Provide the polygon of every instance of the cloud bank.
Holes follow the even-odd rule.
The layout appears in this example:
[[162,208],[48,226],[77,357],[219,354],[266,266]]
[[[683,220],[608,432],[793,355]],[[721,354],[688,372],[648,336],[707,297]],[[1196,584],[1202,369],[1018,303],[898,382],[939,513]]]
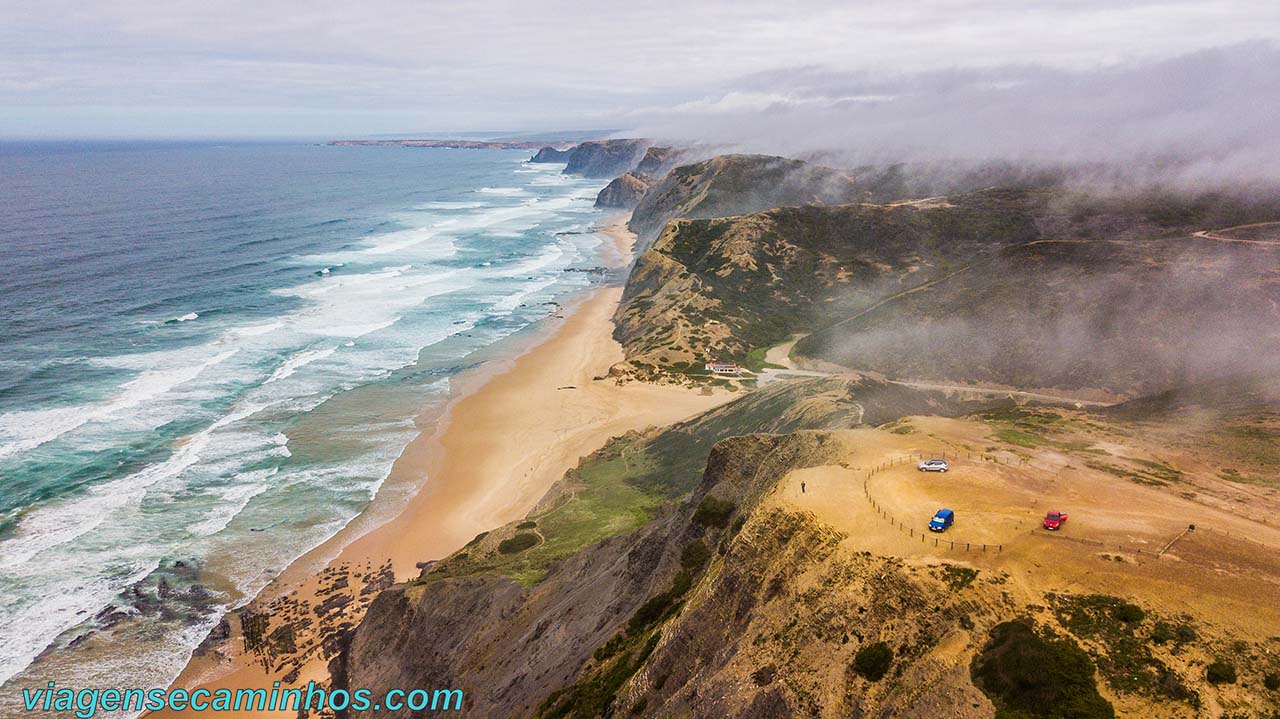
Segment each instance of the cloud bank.
[[807,68],[746,78],[738,89],[699,101],[638,110],[631,116],[642,133],[683,140],[726,143],[747,150],[793,155],[824,153],[845,165],[919,162],[1000,160],[1064,165],[1129,164],[1133,169],[1191,181],[1221,177],[1280,180],[1280,135],[1274,128],[1280,108],[1280,47],[1268,42],[1255,42],[1201,51],[1171,59],[1087,70],[1013,66],[881,76],[871,73],[843,73],[824,68]]
[[[0,42],[0,135],[358,135],[393,132],[656,126],[660,108],[682,117],[714,119],[733,111],[762,115],[750,125],[762,132],[786,127],[779,116],[803,113],[840,120],[851,105],[873,126],[887,94],[904,115],[931,90],[966,93],[977,82],[1055,85],[1058,94],[1071,93],[1072,77],[1122,76],[1133,68],[1252,40],[1280,42],[1280,5],[1271,0],[925,0],[913,3],[803,1],[782,5],[759,1],[608,3],[496,0],[465,3],[406,0],[283,2],[279,0],[51,1],[7,4]],[[967,122],[1012,124],[995,107],[989,114],[969,113]],[[995,101],[1017,103],[1016,91]],[[907,127],[914,138],[929,128]]]

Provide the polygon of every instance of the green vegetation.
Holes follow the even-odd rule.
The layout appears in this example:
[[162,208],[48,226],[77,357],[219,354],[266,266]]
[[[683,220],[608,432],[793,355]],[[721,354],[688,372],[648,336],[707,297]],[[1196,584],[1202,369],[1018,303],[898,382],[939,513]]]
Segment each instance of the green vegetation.
[[1187,621],[1174,625],[1164,621],[1157,621],[1151,630],[1150,639],[1153,644],[1163,645],[1169,642],[1174,642],[1179,645],[1194,641],[1197,637],[1197,633],[1194,627]]
[[692,518],[693,522],[700,525],[722,527],[726,526],[729,518],[737,507],[734,503],[726,500],[722,500],[712,496],[706,496],[699,504]]
[[[697,419],[660,430],[614,438],[567,473],[557,499],[537,515],[516,524],[517,530],[537,529],[543,541],[511,555],[494,551],[491,544],[482,544],[488,533],[481,533],[460,552],[448,558],[416,583],[429,583],[452,577],[485,574],[503,575],[529,586],[541,580],[553,565],[602,540],[634,531],[655,516],[660,509],[683,499],[699,484],[712,446],[721,439],[755,431],[786,432],[826,423],[844,427],[861,410],[855,405],[833,404],[830,414],[824,417],[790,415],[796,401],[832,387],[845,387],[844,382],[822,379],[776,385],[708,412]],[[724,509],[711,503],[698,519],[719,521],[718,512]]]
[[971,568],[948,564],[942,565],[939,569],[939,578],[943,580],[952,590],[960,590],[969,587],[979,574],[979,571]]
[[[1199,699],[1166,664],[1153,655],[1149,645],[1137,632],[1147,614],[1142,608],[1117,597],[1102,595],[1050,595],[1049,599],[1059,622],[1076,637],[1094,641],[1102,650],[1093,652],[1099,668],[1109,684],[1116,690],[1189,703],[1198,707]],[[1181,636],[1181,630],[1173,629],[1174,638]],[[1167,634],[1167,629],[1161,629],[1161,635]]]
[[711,552],[701,540],[695,540],[685,547],[682,553],[681,560],[681,564],[683,568],[696,572],[702,569],[710,558]]
[[1050,409],[1010,405],[977,413],[975,416],[996,427],[995,437],[1003,443],[1030,449],[1044,446],[1048,446],[1072,453],[1105,454],[1107,452],[1092,448],[1092,441],[1061,437],[1070,430],[1096,429],[1097,425],[1080,419],[1070,418]]
[[537,545],[539,541],[537,535],[529,533],[519,533],[510,538],[501,541],[498,546],[498,552],[502,554],[516,554]]
[[[533,533],[517,534],[531,539],[507,540],[500,544],[496,555],[473,551],[448,558],[441,570],[429,573],[419,581],[430,582],[453,576],[493,573],[509,576],[527,585],[540,580],[551,565],[603,539],[632,531],[648,521],[662,504],[670,500],[670,489],[654,483],[639,487],[637,480],[664,467],[650,453],[646,440],[636,436],[615,439],[567,474],[567,480],[573,483],[574,491],[540,515],[515,525],[522,530],[537,528],[543,539],[540,544]],[[483,534],[467,546],[472,547],[483,538]]]
[[754,373],[758,373],[765,369],[785,369],[784,366],[768,362],[764,359],[769,348],[758,348],[750,351],[745,357],[743,361],[743,366],[750,371]]
[[855,656],[853,666],[854,671],[860,676],[870,681],[878,681],[885,676],[892,663],[893,657],[893,650],[884,642],[876,642],[860,649]]
[[674,613],[679,605],[679,601],[692,585],[694,578],[705,566],[712,553],[701,540],[695,540],[683,549],[681,557],[681,569],[674,578],[669,589],[652,597],[641,606],[630,619],[627,626],[627,633],[633,635],[641,632]]
[[1148,460],[1121,457],[1120,459],[1137,464],[1140,468],[1125,467],[1096,460],[1091,460],[1084,462],[1087,467],[1142,484],[1154,486],[1167,486],[1182,479],[1182,472],[1166,465]]
[[548,719],[560,719],[571,716],[588,717],[607,715],[618,691],[643,665],[656,646],[659,637],[655,634],[641,646],[634,650],[626,652],[585,675],[572,686],[556,691],[547,698],[538,710],[538,716]]
[[997,432],[996,435],[999,440],[1008,444],[1029,448],[1034,448],[1043,444],[1043,439],[1038,436],[1022,430],[1014,429],[1005,429]]
[[1264,675],[1263,683],[1265,688],[1271,691],[1275,691],[1280,690],[1280,673],[1274,672],[1269,672]]
[[974,682],[997,707],[996,719],[1114,719],[1114,709],[1098,692],[1094,679],[1094,667],[1088,655],[1068,639],[1045,639],[1026,623],[1015,621],[1001,624],[992,629],[990,641],[974,660],[972,667]]
[[1145,617],[1145,611],[1140,607],[1134,604],[1126,602],[1122,602],[1113,606],[1111,610],[1112,616],[1118,620],[1127,624],[1131,624],[1142,621]]
[[1214,684],[1234,684],[1237,680],[1237,674],[1235,666],[1229,662],[1221,660],[1217,660],[1209,664],[1206,669],[1206,678],[1209,683]]

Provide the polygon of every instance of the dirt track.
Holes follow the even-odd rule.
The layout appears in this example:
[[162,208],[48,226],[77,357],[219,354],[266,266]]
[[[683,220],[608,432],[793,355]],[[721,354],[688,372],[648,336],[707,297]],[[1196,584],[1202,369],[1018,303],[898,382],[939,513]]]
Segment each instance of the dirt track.
[[1226,233],[1241,230],[1253,230],[1268,227],[1280,227],[1280,222],[1260,222],[1213,230],[1204,230],[1192,233],[1191,236],[1223,242],[1275,246],[1280,246],[1280,240],[1266,240],[1232,237],[1226,236]]

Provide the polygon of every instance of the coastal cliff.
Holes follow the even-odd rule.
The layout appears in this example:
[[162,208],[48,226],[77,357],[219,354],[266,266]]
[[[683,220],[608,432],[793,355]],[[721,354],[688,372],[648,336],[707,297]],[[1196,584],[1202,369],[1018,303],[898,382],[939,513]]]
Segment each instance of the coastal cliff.
[[653,178],[660,178],[664,176],[680,162],[690,151],[683,148],[656,146],[650,146],[635,169],[636,173],[642,176]]
[[636,262],[616,318],[618,337],[639,377],[685,379],[711,359],[746,361],[749,354],[804,333],[793,354],[891,376],[940,381],[971,380],[1010,386],[1090,389],[1130,395],[1251,370],[1258,347],[1280,349],[1280,298],[1271,246],[1197,239],[1195,230],[1280,217],[1280,208],[1225,201],[1206,203],[1172,196],[1108,199],[1042,189],[984,191],[918,202],[782,208],[730,218],[672,221]]
[[649,188],[651,181],[645,177],[633,172],[628,172],[616,178],[607,185],[598,195],[594,205],[599,208],[618,208],[631,209],[636,206]]
[[[590,457],[553,489],[526,520],[484,533],[456,554],[426,568],[419,581],[383,592],[374,601],[341,662],[341,684],[374,688],[402,686],[460,686],[468,693],[468,710],[486,716],[532,716],[549,711],[547,698],[573,684],[584,667],[599,662],[602,647],[620,631],[636,629],[635,615],[672,585],[690,582],[689,545],[711,549],[730,535],[728,516],[709,520],[698,513],[703,497],[714,489],[718,501],[743,506],[743,517],[768,489],[774,475],[759,469],[806,465],[825,457],[826,441],[819,437],[725,439],[741,431],[790,431],[803,427],[830,428],[893,420],[907,411],[953,414],[970,405],[929,393],[873,381],[831,378],[780,386],[753,394],[678,426],[620,438]],[[517,538],[537,536],[536,545],[521,549]],[[411,716],[372,712],[353,716]],[[573,699],[592,703],[606,696]],[[651,518],[637,524],[637,512]],[[654,627],[645,626],[647,642]]]
[[572,153],[575,148],[558,149],[550,146],[546,146],[539,149],[529,161],[532,163],[564,163],[568,161]]
[[[1094,195],[1057,186],[985,190],[919,200],[870,203],[858,183],[835,170],[759,156],[729,156],[675,169],[642,196],[640,227],[662,229],[631,270],[614,322],[627,359],[595,381],[651,380],[741,392],[742,397],[684,422],[616,437],[564,475],[525,518],[484,532],[410,581],[380,593],[332,666],[335,685],[384,690],[402,685],[462,688],[468,712],[495,717],[1014,717],[1070,702],[1070,717],[1249,715],[1268,710],[1279,670],[1269,643],[1280,614],[1256,602],[1280,583],[1279,533],[1260,520],[1280,510],[1272,474],[1280,465],[1280,401],[1273,376],[1244,345],[1280,350],[1276,202],[1170,194]],[[1040,531],[1040,515],[1070,503],[1071,533]],[[950,506],[962,517],[946,534],[924,531],[932,512]],[[741,362],[747,370],[732,380],[710,375],[703,363],[715,359]],[[945,456],[954,471],[942,476],[916,471],[917,460]],[[795,206],[718,215],[782,198]],[[826,377],[796,378],[793,363]],[[1138,399],[1102,408],[1096,397]],[[411,717],[376,709],[359,717]]]
[[[878,381],[829,378],[771,387],[668,430],[620,439],[583,462],[526,520],[482,535],[453,556],[426,568],[418,581],[380,594],[340,663],[339,684],[381,690],[397,686],[452,686],[465,690],[467,711],[493,717],[827,717],[860,716],[991,718],[997,711],[1071,699],[1083,719],[1150,714],[1189,718],[1210,706],[1249,710],[1268,706],[1261,679],[1237,687],[1206,679],[1204,666],[1232,651],[1231,671],[1259,678],[1271,669],[1265,627],[1214,605],[1248,601],[1249,583],[1219,576],[1216,562],[1271,561],[1245,541],[1187,539],[1175,559],[1141,561],[1142,530],[1124,529],[1103,549],[1027,533],[1020,503],[1046,490],[1055,470],[1088,457],[1086,437],[1105,442],[1121,456],[1140,455],[1161,442],[1133,435],[1131,421],[1141,421],[1153,439],[1184,431],[1177,398],[1110,413],[970,402]],[[1074,481],[1097,499],[1077,498],[1073,513],[1100,512],[1119,496],[1137,514],[1178,507],[1182,499],[1158,485],[1120,479],[1115,471],[1186,472],[1181,482],[1192,481],[1188,463],[1157,468],[1113,457],[1107,468],[1081,470]],[[956,483],[972,483],[993,508],[958,534],[924,536],[915,522],[897,523],[917,492],[957,492]],[[1222,439],[1277,407],[1275,394],[1223,388],[1186,397],[1224,426],[1195,440],[1195,452],[1223,461]],[[987,441],[989,458],[967,464],[964,477],[937,484],[903,461],[929,445],[954,446]],[[585,538],[635,504],[608,499],[627,489],[685,498],[653,505],[644,524],[581,546]],[[1240,492],[1231,484],[1198,472],[1195,486],[1216,498]],[[1010,425],[1057,446],[1031,445],[1008,434]],[[715,439],[730,430],[777,429],[784,434],[753,434]],[[1172,578],[1186,587],[1173,591],[1181,610],[1166,609]],[[703,457],[700,479],[692,479],[682,467]],[[1053,670],[1039,673],[1013,659],[1020,655]],[[407,717],[411,714],[374,711],[355,716]],[[1058,570],[1080,581],[1066,592]],[[1215,398],[1243,396],[1250,400],[1223,406]],[[1021,470],[1003,463],[1023,452]],[[962,536],[994,544],[955,543]]]
[[634,211],[629,227],[645,242],[652,241],[667,222],[677,218],[705,218],[737,215],[780,206],[815,204],[841,204],[864,199],[865,193],[845,174],[833,169],[779,157],[759,155],[721,155],[708,160],[674,168],[652,186]]
[[613,177],[634,169],[651,143],[643,139],[616,139],[608,140],[582,142],[570,151],[564,173],[569,174],[576,174],[591,178],[604,178]]

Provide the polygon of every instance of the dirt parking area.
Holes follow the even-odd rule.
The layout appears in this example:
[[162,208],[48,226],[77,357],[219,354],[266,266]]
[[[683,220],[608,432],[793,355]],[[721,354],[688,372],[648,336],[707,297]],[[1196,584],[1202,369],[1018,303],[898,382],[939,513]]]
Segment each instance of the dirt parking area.
[[[856,429],[841,433],[846,448],[841,463],[790,472],[771,500],[811,513],[845,535],[843,547],[927,563],[954,562],[1008,575],[1009,589],[1031,602],[1049,592],[1103,593],[1132,598],[1171,615],[1189,613],[1210,618],[1235,632],[1263,639],[1275,634],[1280,624],[1280,535],[1275,528],[1188,499],[1176,487],[1152,486],[1124,479],[1056,451],[991,452],[990,426],[968,419],[912,418],[913,433],[899,434],[881,429]],[[936,510],[945,506],[956,513],[955,525],[945,533],[928,532],[927,525]],[[1049,509],[1069,512],[1070,518],[1059,532],[1043,531],[1040,520]],[[918,459],[944,456],[951,462],[948,473],[919,472]],[[1114,453],[1140,456],[1145,447],[1113,446]],[[1196,532],[1184,532],[1194,522]]]

